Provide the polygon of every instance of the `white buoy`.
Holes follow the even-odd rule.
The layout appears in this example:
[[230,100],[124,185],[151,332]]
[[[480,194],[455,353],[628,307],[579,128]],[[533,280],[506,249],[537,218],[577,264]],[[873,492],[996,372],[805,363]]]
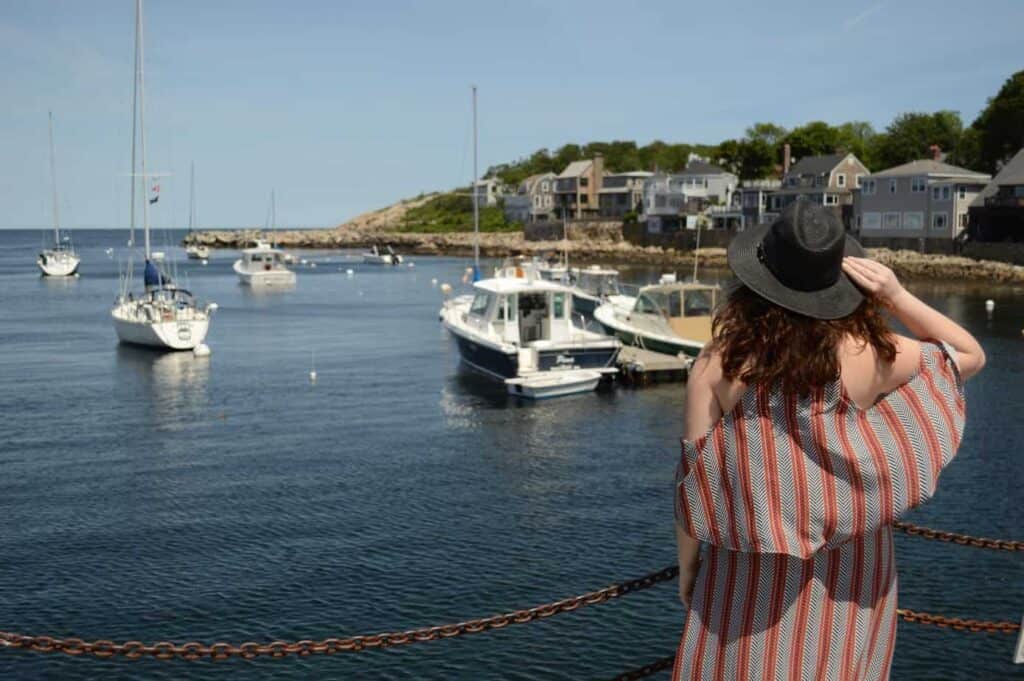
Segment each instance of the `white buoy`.
[[207,266],[208,265],[208,261],[207,259],[203,259],[202,258],[201,263],[203,266]]
[[440,288],[442,293],[446,296],[450,294],[452,290],[452,289],[451,285],[447,283],[443,283]]
[[412,268],[416,266],[415,265],[413,262],[409,262],[407,265],[408,268]]
[[354,270],[350,268],[345,270],[347,278],[352,278],[354,275]]
[[299,264],[306,265],[308,264],[308,260],[306,259],[301,259]]
[[310,268],[316,268],[317,266],[318,265],[314,262],[309,264]]
[[315,367],[315,351],[311,351],[311,368],[309,374],[309,379],[311,383],[317,383],[317,373]]
[[431,286],[437,287],[438,281],[436,278],[432,278],[431,281]]
[[985,309],[988,317],[991,318],[993,315],[995,307],[995,301],[991,299],[987,299],[985,302]]
[[211,350],[209,346],[202,342],[193,349],[193,353],[195,357],[207,357],[211,355]]

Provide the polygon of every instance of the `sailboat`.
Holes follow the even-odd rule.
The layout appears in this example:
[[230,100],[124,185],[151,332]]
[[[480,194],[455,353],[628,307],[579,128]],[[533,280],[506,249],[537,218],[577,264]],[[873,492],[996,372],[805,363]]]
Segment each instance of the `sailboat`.
[[[137,298],[132,290],[133,280],[131,263],[122,281],[119,295],[110,314],[120,342],[171,350],[190,350],[202,345],[207,334],[211,317],[217,306],[213,302],[201,308],[190,292],[177,286],[166,271],[163,254],[151,251],[149,205],[157,203],[159,196],[158,192],[153,198],[143,195],[144,263],[144,289]],[[133,122],[130,225],[134,236],[135,218],[135,199],[137,182],[141,179],[144,187],[148,187],[149,178],[158,176],[146,174],[146,157],[144,117],[144,68],[142,0],[136,0],[135,53],[135,76],[133,98]],[[139,144],[140,173],[136,173],[136,139]]]
[[190,165],[190,191],[188,232],[185,238],[185,249],[186,255],[189,259],[204,260],[209,258],[210,250],[207,246],[194,243],[193,238],[193,234],[197,221],[196,217],[195,198],[194,163]]
[[42,251],[37,259],[37,263],[43,275],[59,277],[75,275],[81,260],[74,251],[69,239],[63,241],[60,234],[60,227],[53,128],[53,117],[50,111],[49,116],[49,139],[53,202],[54,238],[53,247]]

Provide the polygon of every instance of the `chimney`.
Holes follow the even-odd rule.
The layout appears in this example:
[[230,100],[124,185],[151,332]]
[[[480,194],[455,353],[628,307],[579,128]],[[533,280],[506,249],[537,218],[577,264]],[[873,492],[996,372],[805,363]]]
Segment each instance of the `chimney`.
[[592,165],[593,179],[591,188],[595,199],[597,194],[602,189],[602,179],[604,175],[604,161],[603,154],[599,153],[595,153]]
[[788,174],[790,166],[791,160],[791,148],[789,143],[785,143],[783,149],[783,175]]
[[937,162],[940,162],[942,159],[942,151],[940,146],[936,144],[933,144],[928,148],[932,155],[932,159]]

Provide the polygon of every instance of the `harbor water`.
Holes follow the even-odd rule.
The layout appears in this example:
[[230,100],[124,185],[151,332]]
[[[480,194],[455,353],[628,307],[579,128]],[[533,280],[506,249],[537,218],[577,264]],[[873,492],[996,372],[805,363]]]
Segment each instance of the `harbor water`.
[[[650,572],[675,562],[672,499],[685,385],[620,389],[531,404],[506,395],[503,387],[461,370],[454,345],[438,323],[442,281],[459,287],[466,259],[412,256],[413,268],[364,266],[353,253],[309,252],[317,268],[299,265],[295,289],[264,293],[240,286],[231,268],[236,252],[216,251],[206,266],[177,254],[179,282],[219,305],[208,338],[210,358],[118,346],[109,315],[123,264],[125,231],[75,231],[82,277],[68,280],[41,279],[34,263],[40,231],[0,231],[0,630],[88,639],[244,642],[341,637],[453,622],[541,604]],[[210,662],[99,660],[0,649],[0,679],[297,679],[603,679],[673,653],[685,617],[673,582],[601,606],[495,632],[392,649],[301,659]],[[977,334],[989,355],[988,369],[968,385],[968,428],[960,454],[943,475],[936,498],[906,518],[917,524],[989,537],[1024,539],[1021,486],[1024,481],[1024,288],[910,281],[910,288]],[[1024,564],[1019,556],[897,535],[900,607],[955,616],[1019,621],[1024,607]],[[893,679],[1018,679],[1011,636],[956,632],[900,622]],[[628,271],[637,282],[657,273]],[[991,321],[983,303],[997,303]]]

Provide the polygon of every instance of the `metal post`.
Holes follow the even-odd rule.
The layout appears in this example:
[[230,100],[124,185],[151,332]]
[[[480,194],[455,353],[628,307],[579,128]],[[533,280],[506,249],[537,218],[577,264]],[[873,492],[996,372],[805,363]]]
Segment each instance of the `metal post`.
[[477,87],[473,84],[472,89],[473,124],[473,181],[471,189],[473,197],[474,231],[474,278],[479,277],[479,207],[477,181],[478,183],[478,148],[477,97]]

